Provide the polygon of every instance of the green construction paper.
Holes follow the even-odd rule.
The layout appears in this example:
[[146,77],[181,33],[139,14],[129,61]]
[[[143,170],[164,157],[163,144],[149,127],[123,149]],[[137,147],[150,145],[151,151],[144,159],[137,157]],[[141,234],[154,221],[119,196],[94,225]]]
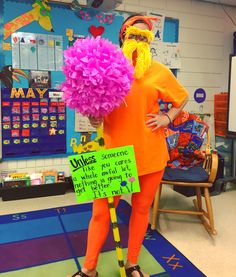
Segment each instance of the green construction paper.
[[122,147],[94,152],[86,153],[78,155],[69,156],[69,160],[71,173],[77,200],[79,202],[91,200],[99,198],[104,198],[117,195],[127,194],[140,191],[139,182],[133,146]]

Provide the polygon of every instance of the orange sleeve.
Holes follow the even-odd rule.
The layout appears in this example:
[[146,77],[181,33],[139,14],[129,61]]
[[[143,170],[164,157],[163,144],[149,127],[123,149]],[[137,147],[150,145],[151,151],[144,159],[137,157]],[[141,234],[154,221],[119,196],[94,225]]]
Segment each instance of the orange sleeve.
[[185,88],[184,88],[171,71],[167,67],[163,67],[163,69],[160,74],[161,79],[160,77],[161,82],[158,83],[157,89],[159,93],[159,98],[160,98],[164,101],[168,102],[172,102],[173,106],[177,108],[181,106],[184,102],[188,96],[189,94]]

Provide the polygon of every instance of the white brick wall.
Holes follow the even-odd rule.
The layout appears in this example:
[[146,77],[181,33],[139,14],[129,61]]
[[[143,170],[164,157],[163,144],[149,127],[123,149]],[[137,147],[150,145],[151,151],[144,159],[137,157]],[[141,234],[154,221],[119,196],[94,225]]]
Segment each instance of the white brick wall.
[[[214,113],[213,97],[215,93],[228,90],[228,79],[229,55],[232,51],[233,43],[233,34],[235,28],[230,20],[226,15],[220,5],[193,0],[124,0],[124,3],[118,9],[129,12],[146,12],[151,10],[157,12],[162,13],[167,16],[180,19],[179,40],[181,48],[182,66],[178,73],[178,78],[182,83],[190,92],[190,100],[186,107],[189,111],[196,112]],[[65,171],[66,175],[69,175],[69,170],[67,158],[48,159],[11,161],[0,164],[1,168],[5,169],[31,172],[52,169]],[[204,88],[207,94],[207,98],[203,105],[197,104],[193,99],[193,95],[196,88]],[[236,8],[230,7],[226,7],[227,10],[236,22]]]
[[[178,74],[178,78],[190,93],[190,100],[186,107],[189,111],[196,112],[204,112],[213,114],[214,110],[213,99],[215,93],[228,90],[228,65],[229,55],[232,51],[233,37],[232,35],[235,30],[235,28],[224,12],[221,6],[217,4],[198,1],[198,0],[157,0],[141,1],[125,0],[122,8],[127,11],[136,12],[143,12],[151,10],[161,13],[169,17],[173,17],[178,18],[180,23],[179,34],[179,42],[181,47],[182,67]],[[205,88],[207,95],[207,101],[201,105],[197,104],[193,99],[194,91],[198,88]],[[236,8],[230,7],[226,8],[236,22]]]

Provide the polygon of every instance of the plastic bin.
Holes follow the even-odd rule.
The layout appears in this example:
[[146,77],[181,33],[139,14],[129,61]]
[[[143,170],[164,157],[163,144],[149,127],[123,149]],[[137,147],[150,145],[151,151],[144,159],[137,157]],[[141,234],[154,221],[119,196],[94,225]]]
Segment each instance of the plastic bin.
[[224,162],[225,166],[227,166],[231,167],[232,165],[232,154],[228,152],[218,152],[220,155],[224,157]]
[[215,139],[215,147],[218,152],[227,152],[232,153],[233,142],[232,139],[227,138],[218,136],[216,136]]
[[228,92],[220,92],[222,93],[218,93],[214,95],[214,101],[217,102],[222,102],[220,101],[224,102],[228,102],[228,98],[229,96]]
[[221,121],[215,121],[215,135],[218,136],[226,136],[227,132],[227,122]]
[[221,108],[223,107],[219,108],[217,108],[219,107],[215,108],[214,113],[214,117],[215,121],[222,121],[227,122],[228,112],[228,108],[223,108],[225,107]]
[[218,109],[219,108],[224,108],[228,109],[228,101],[215,101],[214,104],[214,110]]
[[227,177],[232,177],[232,171],[231,167],[226,166],[225,168],[224,166],[224,176]]

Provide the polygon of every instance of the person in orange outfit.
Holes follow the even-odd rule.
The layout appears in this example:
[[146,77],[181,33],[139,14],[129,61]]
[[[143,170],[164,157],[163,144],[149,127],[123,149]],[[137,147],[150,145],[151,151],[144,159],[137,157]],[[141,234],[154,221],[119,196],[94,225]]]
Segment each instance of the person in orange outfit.
[[[160,184],[169,156],[164,131],[164,127],[168,125],[178,114],[182,109],[186,103],[188,98],[188,93],[167,67],[158,62],[152,60],[150,48],[150,43],[154,38],[152,31],[152,21],[156,18],[140,15],[135,15],[126,19],[121,28],[120,33],[120,44],[125,56],[130,60],[134,67],[134,80],[130,91],[119,108],[114,109],[109,115],[104,118],[90,118],[90,122],[94,127],[98,127],[103,121],[104,125],[104,132],[105,146],[107,149],[129,145],[133,145],[137,164],[140,186],[140,192],[132,194],[131,198],[132,206],[132,210],[129,225],[129,234],[127,260],[125,265],[127,277],[148,277],[149,275],[143,272],[138,265],[138,259],[143,240],[148,226],[149,212],[157,188]],[[87,249],[83,268],[72,276],[93,277],[98,276],[96,269],[99,254],[107,237],[110,226],[110,217],[107,199],[94,199],[92,218],[89,225]],[[173,106],[166,114],[160,114],[159,99],[165,101],[172,102]],[[121,196],[114,197],[115,206],[117,206]]]

